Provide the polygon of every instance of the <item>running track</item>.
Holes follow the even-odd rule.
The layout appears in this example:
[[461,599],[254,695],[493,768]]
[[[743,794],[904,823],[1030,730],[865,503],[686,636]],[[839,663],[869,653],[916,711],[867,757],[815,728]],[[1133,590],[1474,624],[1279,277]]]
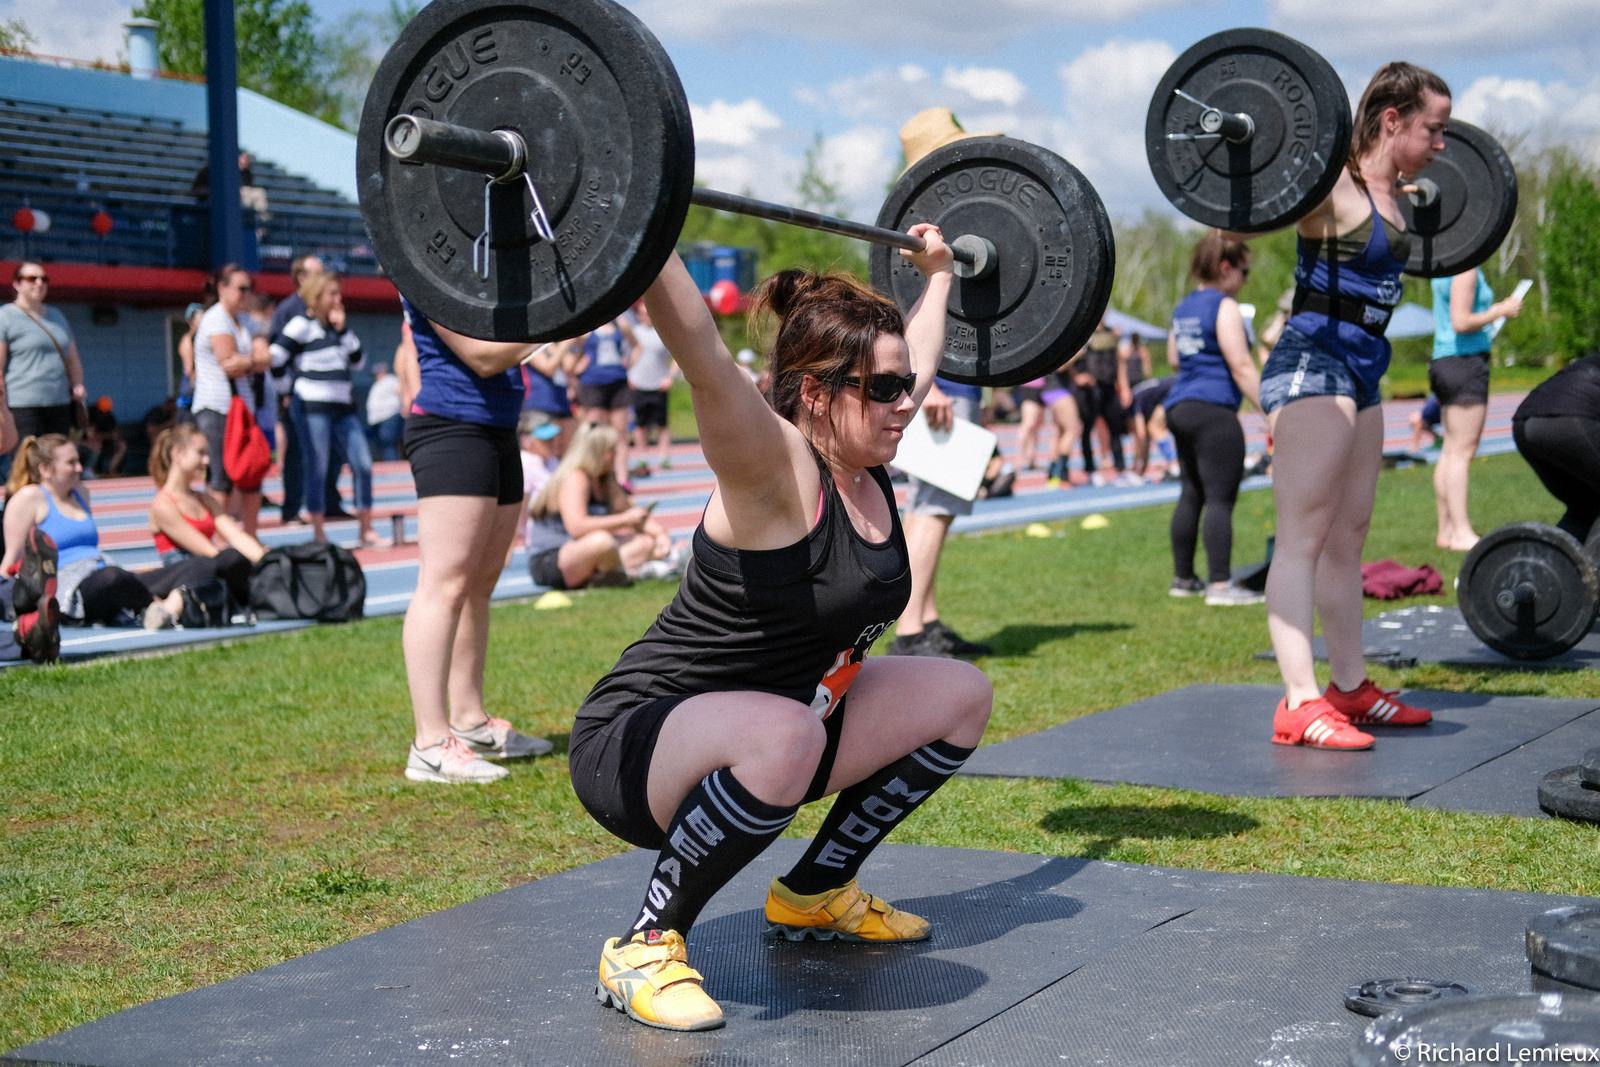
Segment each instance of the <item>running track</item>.
[[[394,514],[403,518],[407,543],[388,550],[355,549],[357,530],[353,520],[328,524],[329,538],[355,550],[367,577],[366,613],[370,616],[403,613],[416,585],[416,499],[408,466],[401,461],[375,465],[374,510],[379,531],[388,537]],[[1173,480],[1132,487],[1090,487],[1079,469],[1072,488],[1048,489],[1042,471],[1020,472],[1013,497],[977,501],[973,515],[957,519],[952,528],[958,532],[1010,526],[1176,501],[1180,486]],[[103,549],[118,564],[135,570],[154,566],[158,560],[147,531],[147,509],[155,489],[148,477],[88,482]],[[696,524],[714,483],[698,447],[686,444],[672,449],[672,468],[634,482],[638,502],[659,501],[655,516],[679,539],[687,538]],[[262,622],[252,629],[175,630],[152,633],[124,628],[63,629],[62,658],[75,659],[118,653],[141,652],[308,626],[306,622]],[[1492,395],[1480,456],[1514,451],[1509,422],[1522,394]],[[1412,436],[1407,417],[1421,405],[1420,400],[1385,403],[1385,453],[1409,452]],[[526,597],[544,590],[531,582],[520,547],[496,585],[495,599]],[[308,526],[279,524],[274,518],[261,526],[260,539],[270,547],[310,540]],[[1265,448],[1264,423],[1254,413],[1244,416],[1248,452],[1254,456]],[[1017,427],[1012,423],[998,428],[1002,452],[1014,456]],[[264,485],[268,498],[281,499],[281,481],[271,476]],[[1241,487],[1246,491],[1269,487],[1271,478],[1253,476]],[[349,477],[342,482],[345,499],[349,499]],[[897,496],[903,504],[904,488],[897,487]]]

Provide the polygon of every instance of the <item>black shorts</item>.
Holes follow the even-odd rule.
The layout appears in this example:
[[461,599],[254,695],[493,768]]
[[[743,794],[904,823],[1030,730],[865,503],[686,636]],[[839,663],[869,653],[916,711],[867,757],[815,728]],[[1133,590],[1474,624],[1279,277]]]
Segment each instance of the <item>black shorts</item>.
[[410,462],[418,498],[449,495],[494,498],[499,505],[519,504],[523,497],[522,471],[515,428],[475,424],[437,416],[412,413],[406,420],[401,453]]
[[1043,405],[1043,387],[1023,385],[1014,387],[1011,392],[1014,400],[1018,404],[1028,401]]
[[1176,379],[1176,375],[1170,375],[1157,379],[1145,379],[1140,388],[1133,390],[1129,411],[1148,420],[1153,414],[1156,408],[1164,405],[1167,396]]
[[1486,354],[1442,357],[1432,360],[1429,369],[1429,382],[1441,405],[1465,406],[1487,404],[1490,374],[1489,359]]
[[632,390],[632,404],[636,425],[641,428],[663,428],[667,426],[668,418],[668,392],[661,390]]
[[568,588],[559,565],[559,557],[560,547],[541,552],[531,557],[528,562],[530,577],[534,583],[555,590],[564,590]]
[[587,408],[614,411],[629,407],[631,392],[625,378],[614,382],[596,385],[579,383],[576,392],[578,406]]
[[[635,707],[610,720],[577,718],[569,739],[569,775],[575,794],[588,812],[611,834],[639,848],[659,849],[666,837],[650,812],[647,789],[649,768],[661,728],[667,716],[694,693],[654,699]],[[826,746],[802,803],[810,803],[827,795],[827,786],[836,757],[849,695],[845,695],[825,722]]]

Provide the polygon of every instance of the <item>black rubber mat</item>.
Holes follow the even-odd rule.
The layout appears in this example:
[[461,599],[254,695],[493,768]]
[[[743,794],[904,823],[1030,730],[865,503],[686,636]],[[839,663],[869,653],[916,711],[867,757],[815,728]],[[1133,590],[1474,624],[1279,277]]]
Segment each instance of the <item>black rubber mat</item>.
[[[1388,612],[1363,622],[1363,649],[1366,660],[1397,667],[1433,662],[1465,666],[1489,666],[1518,670],[1541,669],[1600,669],[1600,630],[1592,631],[1575,647],[1560,656],[1538,661],[1517,660],[1503,655],[1485,646],[1466,624],[1457,606],[1417,605]],[[1326,661],[1326,647],[1323,637],[1313,638],[1313,654],[1318,661]],[[1257,658],[1274,659],[1271,650],[1258,654]]]
[[1539,808],[1537,794],[1540,779],[1549,771],[1573,764],[1586,751],[1600,746],[1600,711],[1592,712],[1411,799],[1412,806],[1494,814],[1549,818]]
[[915,1062],[920,1067],[1033,1065],[1059,1062],[1127,1067],[1344,1067],[1369,1020],[1344,1008],[1345,989],[1375,978],[1410,977],[1458,980],[1489,994],[1529,992],[1531,974],[1523,951],[1527,918],[1579,898],[1352,882],[1270,875],[1244,876],[1162,870],[1159,875],[1175,887],[1208,892],[1212,902],[1115,949],[998,1018]]
[[1272,713],[1283,691],[1274,685],[1193,685],[1129,705],[1086,716],[1044,731],[978,749],[961,773],[980,776],[1067,778],[1151,785],[1238,796],[1352,796],[1410,800],[1600,707],[1600,701],[1418,691],[1405,693],[1404,700],[1434,711],[1435,721],[1426,727],[1372,727],[1376,748],[1352,753],[1271,744]]
[[632,920],[654,855],[637,852],[553,876],[213,986],[135,1007],[11,1052],[11,1059],[83,1065],[352,1064],[737,1064],[904,1064],[1004,1011],[1085,963],[1202,902],[1204,897],[1136,868],[1073,859],[884,845],[862,875],[863,886],[934,922],[934,939],[917,945],[871,946],[764,941],[760,911],[769,881],[797,859],[805,843],[781,840],[716,898],[690,936],[690,957],[730,1019],[725,1030],[679,1035],[647,1028],[598,1003],[594,995],[600,943]]

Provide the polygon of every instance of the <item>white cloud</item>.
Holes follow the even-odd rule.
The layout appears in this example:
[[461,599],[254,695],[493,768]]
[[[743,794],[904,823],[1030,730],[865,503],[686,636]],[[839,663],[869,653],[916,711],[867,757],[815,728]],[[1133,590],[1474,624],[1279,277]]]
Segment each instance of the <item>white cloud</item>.
[[1410,0],[1399,7],[1391,0],[1347,0],[1335,5],[1322,0],[1268,0],[1270,24],[1334,59],[1358,58],[1368,63],[1407,58],[1425,65],[1450,60],[1477,60],[1533,48],[1543,50],[1582,45],[1592,66],[1594,45],[1600,42],[1600,5],[1591,0]]
[[1057,69],[1065,92],[1065,119],[1058,133],[1038,142],[1059,152],[1080,169],[1096,188],[1113,216],[1131,214],[1154,202],[1159,195],[1149,171],[1144,138],[1145,117],[1155,86],[1177,55],[1164,40],[1116,41],[1085,51]]
[[691,104],[691,114],[697,144],[719,144],[740,147],[752,145],[763,131],[780,129],[783,125],[780,119],[754,97],[737,104],[731,104],[719,99],[703,107]]
[[1576,86],[1564,81],[1541,83],[1528,79],[1509,79],[1487,75],[1478,79],[1456,95],[1452,115],[1484,128],[1502,138],[1521,143],[1532,149],[1557,144],[1569,146],[1593,163],[1600,164],[1600,77],[1593,78],[1586,86]]
[[961,69],[947,68],[944,73],[942,82],[945,87],[958,90],[978,101],[1002,104],[1013,108],[1026,94],[1026,88],[1018,77],[1010,71],[997,68],[966,67]]
[[748,36],[770,33],[853,45],[874,41],[968,49],[989,48],[1007,40],[1074,23],[1114,21],[1156,11],[1188,6],[1189,0],[988,0],[980,5],[967,0],[667,0],[630,0],[629,6],[658,35],[722,44]]
[[125,32],[121,24],[131,17],[131,3],[123,0],[0,0],[0,21],[21,20],[38,41],[31,49],[37,53],[87,61],[102,60],[113,62],[126,53]]
[[900,156],[900,144],[896,135],[878,127],[862,126],[824,140],[820,160],[823,176],[837,186],[843,198],[853,205],[856,217],[868,220],[875,218],[884,196],[886,182],[892,177]]

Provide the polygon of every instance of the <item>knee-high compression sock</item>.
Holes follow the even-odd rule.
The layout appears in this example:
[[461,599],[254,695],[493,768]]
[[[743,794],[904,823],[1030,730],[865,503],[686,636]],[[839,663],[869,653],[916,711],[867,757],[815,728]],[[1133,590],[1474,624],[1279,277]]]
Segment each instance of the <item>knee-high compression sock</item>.
[[686,937],[699,913],[712,896],[766,848],[792,820],[799,805],[781,806],[761,802],[736,780],[729,768],[721,768],[706,776],[684,799],[670,824],[638,917],[623,938],[624,942],[644,929],[673,930]]
[[888,765],[862,781],[840,792],[824,823],[803,857],[781,880],[794,893],[807,896],[848,884],[876,845],[955,772],[974,751],[937,740]]

